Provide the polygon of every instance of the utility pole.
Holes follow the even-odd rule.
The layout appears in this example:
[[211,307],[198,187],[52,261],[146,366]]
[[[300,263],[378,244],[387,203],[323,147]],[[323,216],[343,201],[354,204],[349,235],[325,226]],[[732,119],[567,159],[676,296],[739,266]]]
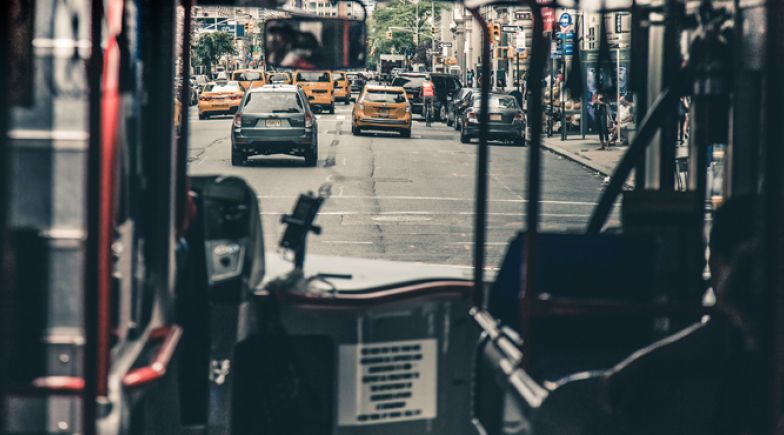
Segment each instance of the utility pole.
[[435,17],[435,9],[434,7],[435,1],[431,0],[431,72],[435,72],[435,63],[436,58],[435,53],[436,52],[435,29],[436,22]]

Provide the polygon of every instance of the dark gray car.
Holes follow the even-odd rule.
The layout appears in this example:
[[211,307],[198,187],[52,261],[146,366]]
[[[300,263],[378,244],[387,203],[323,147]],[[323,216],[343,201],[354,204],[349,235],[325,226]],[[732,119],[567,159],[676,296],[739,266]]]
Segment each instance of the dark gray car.
[[[489,97],[488,132],[488,139],[495,140],[511,141],[520,146],[524,145],[524,134],[525,128],[524,115],[515,98],[506,94],[492,93]],[[478,137],[479,131],[479,120],[478,120],[480,100],[477,93],[471,100],[470,106],[464,110],[460,118],[461,126],[461,132],[460,139],[462,143],[469,143],[472,138]]]
[[470,102],[470,98],[474,90],[473,88],[461,88],[452,98],[448,100],[446,108],[446,124],[449,126],[454,126],[455,130],[460,130],[460,125],[459,118],[462,112]]
[[254,88],[247,92],[233,121],[231,137],[232,149],[231,154],[233,166],[243,165],[249,156],[256,155],[287,154],[304,157],[308,166],[316,166],[318,158],[318,131],[317,120],[310,108],[307,97],[299,87],[294,85],[268,85],[258,88]]

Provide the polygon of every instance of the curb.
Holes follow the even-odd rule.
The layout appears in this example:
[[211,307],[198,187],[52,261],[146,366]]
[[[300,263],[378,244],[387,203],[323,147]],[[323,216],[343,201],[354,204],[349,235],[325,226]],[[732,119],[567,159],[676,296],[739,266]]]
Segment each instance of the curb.
[[[606,177],[612,177],[612,171],[608,171],[606,168],[593,164],[591,160],[578,157],[572,153],[564,150],[559,147],[555,147],[547,144],[544,140],[542,140],[541,147],[562,157],[578,164],[588,169],[596,172]],[[633,189],[635,184],[626,182],[624,184],[625,187]]]

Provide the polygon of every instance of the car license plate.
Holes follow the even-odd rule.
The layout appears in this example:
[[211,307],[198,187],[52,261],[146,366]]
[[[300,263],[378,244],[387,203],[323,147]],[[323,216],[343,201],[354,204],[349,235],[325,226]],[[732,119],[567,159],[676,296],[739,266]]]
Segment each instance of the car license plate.
[[281,120],[275,119],[269,119],[267,120],[266,121],[266,127],[280,127],[281,125]]
[[489,120],[492,121],[501,121],[502,119],[502,115],[500,114],[490,114]]
[[389,115],[387,110],[382,109],[378,111],[378,116],[381,118],[388,118]]

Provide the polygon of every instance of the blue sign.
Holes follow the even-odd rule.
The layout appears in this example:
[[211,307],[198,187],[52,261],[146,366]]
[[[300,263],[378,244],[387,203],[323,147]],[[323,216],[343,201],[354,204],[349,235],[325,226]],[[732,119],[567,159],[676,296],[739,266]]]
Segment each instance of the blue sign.
[[558,32],[557,36],[559,39],[559,44],[561,50],[563,54],[569,56],[574,54],[574,31],[570,30],[565,33]]
[[562,13],[559,18],[559,24],[561,28],[566,28],[572,25],[572,18],[570,14],[566,13]]

